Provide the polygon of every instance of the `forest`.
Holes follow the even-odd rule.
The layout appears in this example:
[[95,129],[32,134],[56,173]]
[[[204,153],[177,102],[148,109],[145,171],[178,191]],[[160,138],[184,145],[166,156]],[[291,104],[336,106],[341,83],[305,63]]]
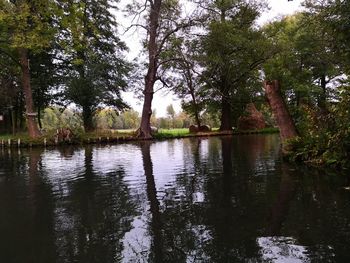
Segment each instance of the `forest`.
[[[256,21],[267,8],[265,1],[231,0],[131,0],[124,4],[116,0],[0,0],[0,132],[6,134],[27,131],[31,138],[39,137],[49,129],[54,130],[63,127],[90,132],[100,129],[137,129],[135,136],[145,139],[152,138],[151,126],[170,128],[207,125],[216,126],[221,131],[230,131],[237,126],[237,121],[244,113],[247,104],[252,103],[268,118],[273,117],[265,96],[263,81],[278,81],[281,95],[296,127],[297,136],[287,141],[289,159],[315,164],[342,167],[349,165],[350,143],[350,85],[348,76],[350,72],[350,0],[307,0],[303,2],[303,11],[276,19],[260,26]],[[170,104],[167,110],[168,118],[156,119],[157,105],[152,104],[153,94],[160,89],[171,92],[182,101],[183,112],[176,114]],[[121,40],[124,29],[119,25],[124,16],[131,18],[131,24],[126,30],[139,32],[142,42],[143,50],[138,59],[131,61],[127,60],[128,44]],[[122,98],[123,91],[131,91],[144,103],[140,117]],[[191,6],[191,13],[184,12],[185,6]],[[270,125],[275,126],[273,118]]]

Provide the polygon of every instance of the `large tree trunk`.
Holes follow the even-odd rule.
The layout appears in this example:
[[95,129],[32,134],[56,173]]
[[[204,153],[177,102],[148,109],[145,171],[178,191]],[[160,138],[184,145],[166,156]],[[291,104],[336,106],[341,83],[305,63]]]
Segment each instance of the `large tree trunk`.
[[201,123],[199,115],[199,106],[196,99],[194,85],[192,79],[193,77],[191,71],[189,67],[190,67],[188,63],[186,63],[186,70],[185,79],[187,79],[187,83],[192,101],[193,108],[195,120],[197,127],[199,128],[201,127]]
[[222,100],[221,109],[221,120],[220,118],[221,123],[220,127],[220,131],[231,131],[232,129],[232,121],[231,106],[229,102],[228,103],[227,98],[223,97]]
[[29,135],[31,138],[35,138],[40,136],[40,132],[36,123],[35,118],[36,113],[34,111],[31,86],[30,83],[30,76],[28,58],[28,50],[25,48],[20,48],[18,51],[19,55],[22,74],[22,87],[25,97],[26,111],[26,115]]
[[272,81],[265,81],[264,86],[267,98],[273,114],[276,119],[278,126],[280,130],[280,135],[282,143],[286,140],[298,136],[298,134],[294,123],[290,115],[286,105],[281,95],[278,80]]
[[94,129],[92,117],[92,112],[90,108],[88,107],[83,107],[83,113],[82,111],[83,119],[83,124],[85,132],[89,132],[94,131]]
[[158,59],[158,55],[157,35],[159,18],[160,14],[161,0],[154,0],[150,7],[149,20],[150,28],[149,32],[148,51],[149,61],[147,74],[145,78],[144,99],[143,109],[141,119],[141,123],[140,127],[138,131],[138,137],[146,139],[152,138],[150,125],[150,121],[152,113],[152,103],[154,91],[154,85],[156,81],[156,77],[159,58]]
[[194,112],[196,124],[199,129],[201,126],[201,122],[199,116],[199,115],[196,105],[195,106],[195,114]]
[[192,100],[193,107],[195,120],[196,122],[197,127],[200,128],[201,126],[201,122],[199,116],[199,109],[195,95],[193,85],[191,78],[188,84],[190,89],[190,93]]
[[152,113],[152,103],[154,91],[153,90],[154,83],[150,83],[147,85],[148,84],[145,85],[144,96],[144,101],[140,127],[138,133],[138,137],[146,139],[148,139],[152,138],[151,132],[150,121]]

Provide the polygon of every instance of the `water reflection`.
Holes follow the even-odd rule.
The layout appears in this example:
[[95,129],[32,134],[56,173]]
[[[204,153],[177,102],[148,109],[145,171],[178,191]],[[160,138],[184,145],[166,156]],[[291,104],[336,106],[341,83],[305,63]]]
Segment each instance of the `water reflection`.
[[344,188],[349,182],[347,177],[284,164],[280,158],[278,136],[255,136],[197,138],[159,142],[144,142],[101,147],[67,148],[47,150],[38,149],[16,151],[0,150],[0,262],[318,262],[350,262],[348,251],[350,244],[350,192]]
[[295,191],[296,185],[294,181],[293,175],[290,174],[289,167],[285,164],[281,164],[281,178],[278,192],[276,197],[272,204],[270,211],[270,215],[269,215],[267,228],[266,232],[267,236],[281,236],[281,229],[284,222],[288,216],[291,201],[295,198]]
[[143,164],[146,180],[147,190],[147,194],[148,200],[150,204],[150,210],[152,218],[151,221],[151,234],[153,237],[150,256],[153,261],[158,263],[163,261],[163,252],[162,229],[161,217],[160,213],[159,202],[157,198],[157,192],[153,172],[153,166],[150,153],[150,147],[151,141],[146,141],[141,143],[141,148]]
[[61,258],[66,258],[68,263],[73,261],[82,262],[115,262],[121,259],[122,249],[122,239],[125,233],[130,230],[132,217],[136,214],[135,207],[129,195],[130,194],[123,180],[125,173],[123,167],[116,165],[116,169],[107,173],[94,170],[94,150],[91,146],[84,149],[84,163],[85,171],[78,177],[68,182],[67,187],[68,191],[68,195],[57,203],[57,218],[56,231],[58,234],[58,249]]
[[291,263],[296,263],[311,262],[307,255],[307,250],[304,246],[296,245],[296,240],[292,238],[282,237],[261,237],[256,240],[261,248],[262,258],[269,262],[282,263],[286,262]]

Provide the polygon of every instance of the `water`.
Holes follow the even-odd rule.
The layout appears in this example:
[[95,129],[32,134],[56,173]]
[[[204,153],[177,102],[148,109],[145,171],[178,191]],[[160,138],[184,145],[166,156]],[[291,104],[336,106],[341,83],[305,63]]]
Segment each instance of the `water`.
[[145,142],[105,146],[88,146],[81,148],[14,150],[0,149],[0,262],[8,263],[75,262],[284,262],[350,262],[350,194],[348,178],[344,175],[334,174],[288,165],[281,160],[278,135],[250,135],[246,136],[184,139],[159,142]]

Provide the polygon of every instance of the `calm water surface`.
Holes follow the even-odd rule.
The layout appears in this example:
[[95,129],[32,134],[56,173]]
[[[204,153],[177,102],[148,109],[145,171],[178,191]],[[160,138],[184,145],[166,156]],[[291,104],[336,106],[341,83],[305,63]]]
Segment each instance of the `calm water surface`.
[[278,135],[251,135],[247,136],[184,139],[166,141],[77,148],[16,150],[0,149],[0,261],[5,263],[90,262],[112,263],[117,262],[350,262],[350,201],[349,180],[345,175],[327,173],[289,165],[281,161]]

